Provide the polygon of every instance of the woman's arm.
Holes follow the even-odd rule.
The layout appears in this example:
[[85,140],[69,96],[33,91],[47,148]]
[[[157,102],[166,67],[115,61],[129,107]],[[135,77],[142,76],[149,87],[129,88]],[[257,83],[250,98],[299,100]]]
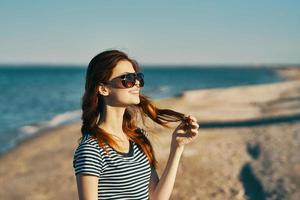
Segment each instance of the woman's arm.
[[149,189],[149,196],[151,200],[166,200],[170,198],[174,185],[177,171],[180,159],[185,145],[189,143],[195,139],[198,135],[198,130],[199,126],[195,117],[189,116],[186,121],[181,122],[175,130],[172,135],[172,139],[171,144],[170,153],[165,170],[164,171],[159,181],[159,179],[155,170],[156,169],[152,169],[150,178]]
[[78,174],[76,177],[79,200],[97,200],[98,198],[98,177],[91,175],[86,175]]
[[150,200],[165,200],[169,199],[173,189],[180,159],[184,147],[182,146],[183,147],[171,148],[170,153],[170,155],[165,169],[160,179],[159,181],[159,179],[155,169],[153,168],[151,172],[149,191]]

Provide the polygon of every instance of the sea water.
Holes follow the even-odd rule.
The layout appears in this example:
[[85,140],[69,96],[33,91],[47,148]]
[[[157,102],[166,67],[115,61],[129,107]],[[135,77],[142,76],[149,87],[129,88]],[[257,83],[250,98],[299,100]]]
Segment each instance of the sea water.
[[[68,123],[80,121],[81,113],[81,100],[84,90],[86,67],[82,66],[21,66],[13,65],[15,66],[0,66],[0,88],[1,92],[0,99],[0,154],[1,154],[16,146],[17,143],[38,133],[46,129]],[[158,99],[180,95],[183,91],[188,90],[215,88],[221,88],[245,85],[258,84],[283,81],[286,79],[278,75],[273,68],[263,67],[243,66],[237,67],[219,66],[215,67],[203,66],[195,66],[191,67],[187,66],[141,66],[141,71],[145,76],[145,86],[142,88],[141,93],[154,99]]]

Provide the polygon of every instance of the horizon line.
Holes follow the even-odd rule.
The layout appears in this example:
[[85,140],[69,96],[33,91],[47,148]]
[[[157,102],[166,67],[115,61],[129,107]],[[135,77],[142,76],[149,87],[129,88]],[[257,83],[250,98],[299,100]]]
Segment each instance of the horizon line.
[[[148,67],[154,67],[158,66],[165,67],[180,67],[185,66],[190,67],[211,66],[283,66],[296,67],[300,67],[300,63],[256,63],[252,62],[254,63],[139,63],[139,66]],[[34,66],[32,67],[38,66],[43,67],[41,66],[54,67],[83,67],[81,68],[87,67],[88,64],[76,63],[51,63],[43,62],[37,63],[39,62],[35,62],[29,63],[31,62],[15,63],[1,63],[0,61],[0,67],[9,66],[21,66],[19,67]]]

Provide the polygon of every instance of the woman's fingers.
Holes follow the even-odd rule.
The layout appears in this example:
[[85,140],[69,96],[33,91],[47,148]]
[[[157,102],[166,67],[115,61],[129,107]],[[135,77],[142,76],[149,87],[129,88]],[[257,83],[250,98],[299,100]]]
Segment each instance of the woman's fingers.
[[180,130],[184,131],[185,132],[192,130],[196,130],[196,132],[199,128],[199,125],[196,118],[192,116],[189,116],[179,124],[176,129],[177,131]]
[[197,122],[197,119],[193,116],[189,115],[187,118],[191,119],[191,121]]
[[199,124],[196,122],[194,122],[192,123],[193,127],[198,129],[199,128]]
[[198,126],[199,128],[199,125],[196,118],[193,116],[189,115],[187,118],[187,120],[186,120],[188,124],[195,125],[193,126]]
[[198,130],[194,129],[191,129],[189,132],[193,135],[197,135],[199,133]]
[[199,135],[198,132],[199,125],[196,118],[192,116],[188,115],[190,116],[185,117],[182,121],[177,127],[173,133],[174,138],[176,138],[176,141],[184,145],[192,141]]
[[193,122],[189,124],[186,124],[185,128],[188,129],[198,129],[199,128],[199,124],[197,122]]

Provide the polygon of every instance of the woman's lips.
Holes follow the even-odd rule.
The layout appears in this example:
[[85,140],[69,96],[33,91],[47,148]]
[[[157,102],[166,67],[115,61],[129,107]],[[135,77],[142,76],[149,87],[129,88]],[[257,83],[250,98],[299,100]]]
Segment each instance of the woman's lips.
[[128,92],[134,94],[139,94],[139,90],[133,90],[131,91]]
[[139,93],[140,92],[132,93],[134,92],[129,92],[134,95],[138,95]]

